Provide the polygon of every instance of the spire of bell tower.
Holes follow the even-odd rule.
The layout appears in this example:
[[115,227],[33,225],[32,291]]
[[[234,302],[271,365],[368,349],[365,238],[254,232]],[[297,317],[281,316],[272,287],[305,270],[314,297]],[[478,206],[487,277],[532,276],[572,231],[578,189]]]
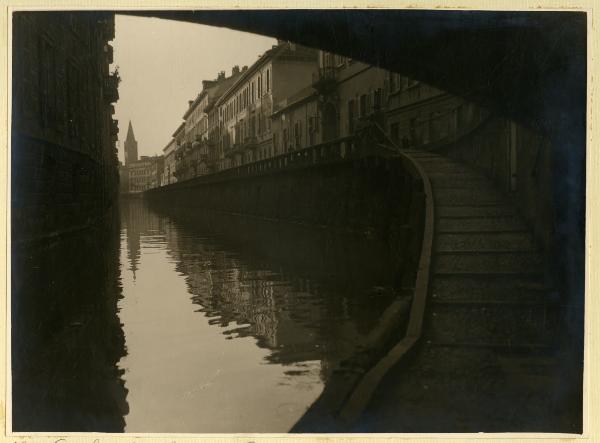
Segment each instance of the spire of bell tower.
[[129,121],[128,129],[126,137],[124,144],[125,164],[126,165],[130,163],[138,160],[137,142],[135,138],[131,121]]

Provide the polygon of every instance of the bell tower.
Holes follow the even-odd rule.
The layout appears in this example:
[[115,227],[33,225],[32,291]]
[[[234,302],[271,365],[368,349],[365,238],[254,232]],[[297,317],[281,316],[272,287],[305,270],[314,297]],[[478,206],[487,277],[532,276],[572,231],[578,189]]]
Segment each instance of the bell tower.
[[127,165],[138,160],[138,155],[137,142],[135,138],[132,126],[131,121],[129,121],[128,129],[126,138],[124,143],[124,147],[125,165]]

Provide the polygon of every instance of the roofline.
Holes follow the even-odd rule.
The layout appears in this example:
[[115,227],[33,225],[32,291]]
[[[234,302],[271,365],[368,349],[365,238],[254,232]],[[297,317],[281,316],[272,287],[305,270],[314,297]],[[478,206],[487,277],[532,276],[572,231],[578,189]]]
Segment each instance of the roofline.
[[175,140],[174,138],[173,138],[171,138],[171,139],[165,146],[162,150],[164,153],[167,149]]
[[215,104],[217,106],[221,105],[223,101],[224,101],[230,96],[232,91],[241,83],[249,77],[251,73],[253,73],[261,66],[269,60],[273,59],[278,53],[284,50],[284,46],[280,45],[275,48],[272,48],[268,50],[255,61],[247,70],[242,73],[238,79],[234,82],[232,86],[225,91],[220,97]]
[[207,90],[203,89],[197,96],[192,103],[185,112],[182,118],[185,120],[191,113],[193,110],[199,103],[207,94]]
[[172,135],[173,138],[175,138],[178,132],[183,129],[185,128],[185,121],[179,125]]

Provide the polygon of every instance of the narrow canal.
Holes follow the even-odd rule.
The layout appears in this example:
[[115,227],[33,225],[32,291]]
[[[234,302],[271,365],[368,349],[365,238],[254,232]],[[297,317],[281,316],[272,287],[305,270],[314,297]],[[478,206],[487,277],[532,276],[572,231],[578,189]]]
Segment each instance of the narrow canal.
[[122,201],[118,213],[101,225],[14,251],[12,263],[12,353],[13,431],[88,431],[180,433],[288,432],[334,379],[357,372],[347,360],[370,346],[365,342],[391,301],[397,298],[397,276],[386,240],[371,233],[354,233],[229,215],[152,209],[141,200]]
[[117,365],[123,369],[129,413],[125,418],[127,432],[287,432],[318,397],[336,365],[356,352],[391,299],[393,279],[384,243],[358,235],[338,237],[326,231],[215,214],[199,214],[193,217],[172,218],[155,212],[138,199],[121,205],[121,276],[123,297],[119,302],[119,316],[123,326],[127,353]]

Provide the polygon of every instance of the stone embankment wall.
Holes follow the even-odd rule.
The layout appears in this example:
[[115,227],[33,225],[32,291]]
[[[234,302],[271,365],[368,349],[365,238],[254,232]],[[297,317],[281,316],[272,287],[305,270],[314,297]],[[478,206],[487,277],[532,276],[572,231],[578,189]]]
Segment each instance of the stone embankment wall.
[[179,211],[183,209],[190,212],[211,211],[237,214],[248,217],[255,217],[287,223],[295,223],[341,231],[349,231],[387,241],[396,259],[400,286],[412,286],[420,252],[424,211],[424,196],[420,179],[401,158],[371,156],[317,164],[305,164],[295,168],[289,163],[283,167],[263,168],[259,165],[248,165],[221,175],[208,176],[148,191],[145,196],[153,204]]

